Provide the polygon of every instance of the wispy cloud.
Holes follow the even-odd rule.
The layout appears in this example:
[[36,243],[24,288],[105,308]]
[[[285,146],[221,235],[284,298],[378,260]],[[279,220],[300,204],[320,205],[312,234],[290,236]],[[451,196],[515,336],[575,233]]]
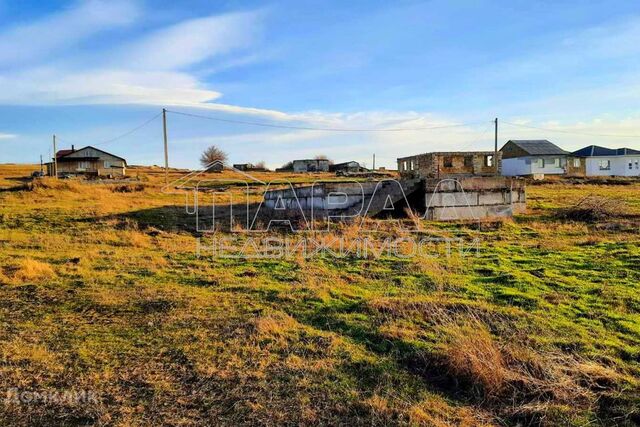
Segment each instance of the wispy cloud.
[[123,47],[115,52],[114,60],[120,63],[124,62],[135,68],[154,70],[176,70],[197,64],[205,60],[234,50],[248,47],[255,41],[261,31],[260,18],[261,12],[243,12],[211,16],[183,21],[169,27],[160,29],[141,39]]
[[[142,11],[132,1],[118,0],[111,2],[92,0],[77,4],[75,8],[6,31],[0,46],[0,61],[35,60],[27,65],[15,64],[0,76],[0,103],[18,105],[120,104],[175,105],[201,105],[218,99],[222,94],[209,88],[195,74],[186,69],[205,60],[249,45],[260,29],[259,12],[232,13],[187,20],[162,28],[109,49],[102,49],[99,56],[93,52],[82,51],[67,61],[46,59],[46,54],[75,45],[81,45],[86,39],[100,31],[119,26],[137,19]],[[52,37],[41,37],[50,32]],[[35,63],[36,58],[45,59]],[[65,30],[58,31],[58,25]]]
[[19,135],[14,134],[2,133],[0,133],[0,140],[13,139],[17,137]]
[[0,76],[0,103],[16,105],[75,105],[108,104],[143,104],[158,105],[187,102],[194,104],[210,101],[221,96],[218,92],[202,88],[199,82],[189,74],[163,71],[150,71],[142,73],[120,69],[92,69],[80,71],[68,70],[57,68],[43,67]]
[[41,61],[54,55],[63,50],[74,46],[94,35],[106,30],[132,23],[139,15],[139,8],[135,2],[128,0],[85,0],[64,11],[50,15],[35,21],[28,23],[19,24],[0,32],[0,64],[13,65],[20,63]]

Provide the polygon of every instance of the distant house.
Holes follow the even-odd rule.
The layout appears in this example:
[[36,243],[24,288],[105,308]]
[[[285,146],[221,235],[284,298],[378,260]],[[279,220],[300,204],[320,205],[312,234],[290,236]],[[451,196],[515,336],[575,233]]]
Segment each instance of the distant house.
[[345,162],[334,164],[329,165],[329,172],[359,172],[366,171],[366,168],[362,167],[358,162],[354,161]]
[[502,175],[509,176],[525,176],[541,174],[559,175],[567,173],[569,168],[575,167],[571,154],[547,140],[510,140],[501,148],[502,158]]
[[233,168],[242,171],[266,171],[267,169],[263,166],[255,165],[251,163],[244,163],[242,164],[233,164]]
[[500,170],[501,157],[499,152],[497,162],[494,158],[496,153],[492,151],[472,152],[435,152],[416,155],[397,159],[398,170],[402,177],[429,178],[457,177],[468,176],[489,176],[498,174]]
[[280,168],[276,169],[276,172],[285,172],[287,171],[300,173],[305,172],[329,172],[329,160],[325,159],[302,159],[300,160],[294,160],[288,163]]
[[[59,150],[56,154],[57,171],[58,175],[63,174],[76,174],[100,176],[125,176],[126,172],[127,163],[125,159],[107,152],[91,146],[87,146],[77,150],[73,147],[70,149]],[[46,163],[47,171],[47,175],[54,176],[54,161]]]
[[640,176],[640,151],[627,148],[612,149],[594,145],[592,145],[573,152],[572,155],[578,158],[583,159],[586,165],[585,170],[586,176]]

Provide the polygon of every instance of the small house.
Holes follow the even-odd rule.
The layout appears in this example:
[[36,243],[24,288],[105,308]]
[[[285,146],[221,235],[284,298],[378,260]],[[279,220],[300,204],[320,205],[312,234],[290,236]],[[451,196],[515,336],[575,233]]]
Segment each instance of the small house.
[[[568,161],[574,162],[570,152],[564,150],[547,140],[510,140],[499,150],[502,154],[502,174],[506,176],[511,176],[552,175],[564,175],[567,171],[567,165]],[[573,167],[573,163],[569,166]]]
[[366,168],[362,167],[358,162],[354,161],[347,161],[349,162],[338,163],[329,165],[329,172],[361,172],[366,171]]
[[243,163],[241,164],[233,164],[233,168],[242,171],[266,171],[267,169],[263,165],[255,165],[251,163]]
[[325,159],[302,159],[300,160],[294,160],[288,163],[281,168],[276,169],[277,172],[283,172],[290,171],[298,173],[309,172],[329,172],[329,160]]
[[585,161],[585,176],[640,176],[640,151],[628,148],[623,148],[613,149],[592,145],[573,152],[572,155]]
[[58,175],[62,174],[104,176],[125,176],[127,163],[125,159],[115,155],[91,146],[87,146],[77,150],[73,145],[71,149],[60,150],[56,152],[55,164],[53,161],[46,164],[48,177],[55,174],[54,167],[57,163],[57,171]]

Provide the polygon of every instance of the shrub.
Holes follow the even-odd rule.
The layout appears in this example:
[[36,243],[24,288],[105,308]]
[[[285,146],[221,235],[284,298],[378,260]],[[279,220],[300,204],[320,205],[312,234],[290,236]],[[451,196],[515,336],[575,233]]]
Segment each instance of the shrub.
[[124,193],[141,192],[145,190],[146,186],[143,184],[124,184],[120,185],[112,186],[111,189],[112,192],[120,193]]
[[45,177],[32,181],[29,185],[29,190],[33,191],[46,190],[63,190],[76,192],[80,192],[82,186],[77,181],[57,179],[49,177]]
[[56,274],[49,264],[29,258],[20,261],[18,264],[13,270],[12,276],[14,280],[21,281],[34,281],[51,278]]
[[626,204],[621,200],[598,196],[590,195],[580,200],[577,204],[570,207],[559,210],[556,216],[560,219],[585,222],[591,223],[625,215],[626,211]]

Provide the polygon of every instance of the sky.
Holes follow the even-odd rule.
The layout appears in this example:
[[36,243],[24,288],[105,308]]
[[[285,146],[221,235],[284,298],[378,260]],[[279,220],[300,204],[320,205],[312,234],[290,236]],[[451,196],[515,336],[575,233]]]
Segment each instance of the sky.
[[640,149],[640,3],[635,1],[529,0],[341,1],[75,0],[0,0],[0,162],[34,163],[51,157],[53,133],[58,136],[58,149],[91,145],[126,158],[130,164],[163,164],[161,109],[167,108],[170,166],[197,168],[200,153],[212,143],[227,152],[232,163],[265,161],[272,168],[291,160],[323,154],[337,162],[355,160],[371,167],[374,152],[377,166],[395,167],[395,158],[430,151],[493,150],[493,118],[499,117],[499,146],[509,139],[548,139],[570,151],[592,144]]

